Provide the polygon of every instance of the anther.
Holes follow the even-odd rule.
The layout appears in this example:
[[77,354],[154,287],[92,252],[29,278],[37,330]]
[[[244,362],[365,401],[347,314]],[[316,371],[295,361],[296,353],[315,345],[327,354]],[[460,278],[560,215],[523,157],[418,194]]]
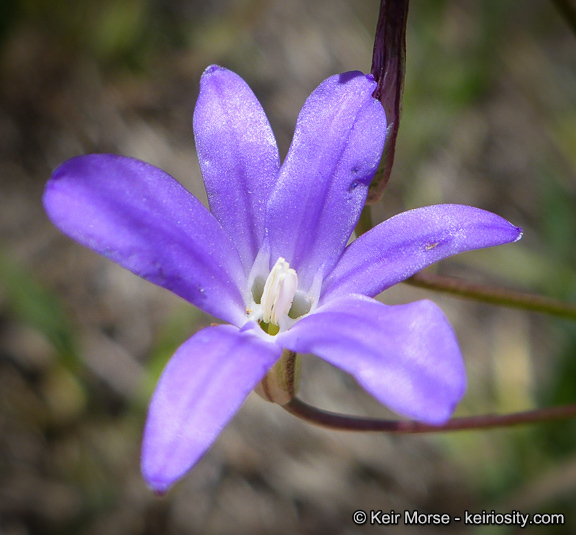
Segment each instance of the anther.
[[288,263],[281,256],[276,262],[266,280],[262,296],[261,303],[263,314],[263,322],[279,325],[279,321],[282,316],[287,315],[290,310],[298,284],[298,278],[295,270],[290,268]]

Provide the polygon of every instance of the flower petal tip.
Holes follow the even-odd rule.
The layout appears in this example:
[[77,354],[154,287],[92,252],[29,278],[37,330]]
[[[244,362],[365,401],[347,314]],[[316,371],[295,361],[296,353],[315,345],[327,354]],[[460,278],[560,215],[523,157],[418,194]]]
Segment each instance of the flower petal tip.
[[176,462],[169,462],[172,460],[170,455],[161,456],[148,445],[145,436],[142,446],[142,453],[140,463],[140,470],[144,481],[149,489],[156,495],[160,497],[166,495],[171,488],[181,479],[187,474],[190,469],[194,466],[195,462],[191,465],[184,460],[176,460]]
[[437,408],[435,411],[418,418],[418,420],[426,424],[434,426],[441,426],[445,424],[450,420],[453,415],[455,411],[456,407],[462,398],[465,392],[462,392],[462,395],[459,395],[457,399],[443,408]]
[[344,84],[356,78],[366,76],[365,74],[360,71],[354,70],[356,71],[349,71],[342,73],[338,75],[338,81],[340,84]]
[[412,419],[425,424],[433,426],[443,426],[452,418],[457,407],[465,395],[467,388],[467,378],[465,369],[463,364],[453,371],[453,376],[451,379],[451,387],[446,387],[444,399],[439,398],[434,400],[429,406],[421,406],[411,415]]
[[205,76],[210,75],[218,71],[225,71],[226,69],[216,64],[211,64],[211,65],[207,67],[204,71],[202,76]]
[[224,80],[229,79],[242,81],[242,83],[245,83],[240,76],[226,68],[217,64],[212,64],[203,71],[200,82],[201,88],[203,83],[212,78]]
[[147,485],[157,497],[164,497],[175,482],[176,481],[167,481],[162,478],[152,478],[148,477],[143,473],[144,479]]

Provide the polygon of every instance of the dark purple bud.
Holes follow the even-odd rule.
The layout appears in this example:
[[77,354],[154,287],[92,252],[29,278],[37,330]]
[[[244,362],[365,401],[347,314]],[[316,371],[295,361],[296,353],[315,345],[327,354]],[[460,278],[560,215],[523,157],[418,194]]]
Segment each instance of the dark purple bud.
[[388,125],[388,132],[381,165],[371,184],[366,203],[371,204],[379,202],[390,176],[394,158],[395,146],[401,111],[401,101],[405,71],[406,27],[409,0],[381,0],[379,16],[376,31],[371,72],[378,84],[373,96],[381,101],[385,111]]

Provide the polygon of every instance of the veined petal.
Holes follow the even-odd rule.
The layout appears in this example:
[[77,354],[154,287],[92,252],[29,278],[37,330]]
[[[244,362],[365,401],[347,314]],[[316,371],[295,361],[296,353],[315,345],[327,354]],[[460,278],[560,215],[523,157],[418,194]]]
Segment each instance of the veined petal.
[[164,492],[198,461],[239,408],[249,393],[281,355],[281,347],[263,340],[249,333],[243,333],[228,324],[203,329],[182,345],[168,363],[160,378],[150,404],[144,433],[141,464],[144,478],[155,491]]
[[245,315],[244,304],[238,288],[244,284],[244,275],[237,252],[218,223],[204,206],[172,177],[152,165],[130,158],[104,154],[94,154],[74,158],[64,163],[55,171],[47,185],[44,196],[44,205],[51,220],[65,234],[146,279],[168,289],[207,312],[232,323],[242,325]]
[[211,210],[238,249],[247,275],[258,252],[264,232],[264,216],[267,202],[278,175],[280,165],[277,145],[268,120],[258,100],[244,80],[234,73],[215,64],[206,69],[201,79],[200,92],[194,114],[194,131],[198,156]]
[[278,342],[292,351],[312,353],[353,375],[362,387],[382,403],[402,415],[431,424],[440,424],[446,421],[465,392],[466,384],[465,370],[456,338],[442,311],[430,301],[420,301],[404,305],[386,306],[372,299],[361,296],[351,296],[336,300],[319,308],[315,313],[302,319],[290,330],[278,336]]
[[442,259],[458,253],[518,241],[522,235],[522,230],[495,214],[469,206],[447,204],[424,207],[404,212],[383,222],[361,236],[347,247],[339,262],[324,282],[321,301],[326,302],[336,297],[352,293],[357,293],[373,297],[392,285],[404,280],[426,267]]
[[270,200],[266,215],[266,229],[270,239],[272,264],[279,257],[284,257],[297,272],[302,286],[310,286],[320,267],[325,274],[331,270],[341,253],[356,223],[365,200],[369,184],[377,168],[384,144],[386,129],[385,113],[380,102],[372,97],[376,84],[371,77],[358,72],[351,72],[328,78],[310,95],[299,115],[292,144],[281,168],[279,180]]

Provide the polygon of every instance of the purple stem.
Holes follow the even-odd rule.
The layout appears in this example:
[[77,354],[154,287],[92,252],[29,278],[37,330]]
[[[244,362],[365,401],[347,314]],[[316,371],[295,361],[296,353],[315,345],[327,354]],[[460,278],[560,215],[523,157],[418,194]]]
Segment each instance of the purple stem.
[[409,278],[404,282],[417,287],[424,288],[499,306],[504,306],[553,315],[569,319],[576,320],[576,304],[541,296],[468,281],[454,277],[450,277],[431,273],[421,272]]
[[316,408],[305,403],[297,398],[293,398],[290,402],[282,406],[286,410],[292,414],[306,421],[320,426],[343,431],[361,431],[384,432],[396,434],[413,434],[485,429],[503,427],[572,418],[576,417],[576,405],[570,405],[526,411],[502,415],[486,415],[454,418],[442,425],[436,426],[413,421],[382,420],[376,419],[355,417],[331,412]]

